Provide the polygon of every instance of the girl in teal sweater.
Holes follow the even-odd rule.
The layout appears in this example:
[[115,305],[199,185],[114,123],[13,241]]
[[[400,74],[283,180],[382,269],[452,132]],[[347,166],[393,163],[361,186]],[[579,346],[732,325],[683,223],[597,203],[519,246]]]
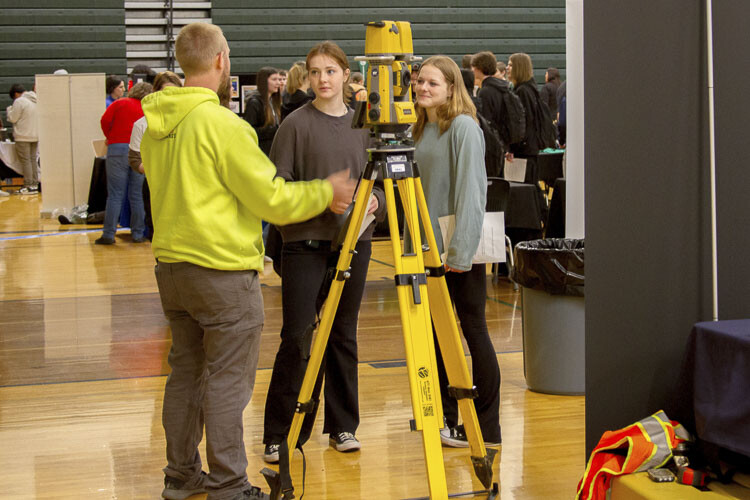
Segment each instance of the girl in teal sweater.
[[[484,215],[487,184],[484,163],[484,147],[483,136],[476,119],[476,110],[464,86],[459,68],[453,60],[445,56],[433,56],[426,60],[420,68],[416,87],[418,120],[412,132],[416,143],[415,159],[418,164],[432,224],[441,255],[445,252],[446,281],[472,358],[473,381],[478,390],[478,396],[474,401],[483,437],[487,446],[498,446],[501,442],[499,419],[500,385],[500,373],[494,347],[489,336],[485,316],[486,288],[486,264],[472,265],[472,258],[478,247]],[[443,445],[455,447],[468,447],[468,442],[462,425],[458,425],[457,402],[447,395],[448,382],[441,356],[438,351],[438,367],[446,426],[440,433]],[[443,249],[438,217],[455,214],[456,228],[447,248]]]

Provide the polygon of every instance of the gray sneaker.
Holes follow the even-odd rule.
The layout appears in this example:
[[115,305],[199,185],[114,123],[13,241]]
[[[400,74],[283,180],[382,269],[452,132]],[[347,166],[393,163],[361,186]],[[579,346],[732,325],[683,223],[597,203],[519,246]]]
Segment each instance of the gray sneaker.
[[26,186],[18,190],[18,194],[23,195],[25,195],[38,194],[39,192],[38,186]]
[[263,460],[268,463],[274,464],[279,462],[279,454],[280,444],[276,443],[277,444],[266,444],[264,449]]
[[347,432],[330,433],[329,443],[339,452],[350,452],[360,450],[361,446],[360,442],[356,438],[353,433]]
[[193,488],[185,488],[186,482],[167,476],[165,476],[164,482],[165,486],[162,492],[162,497],[169,500],[183,500],[191,496],[207,492],[203,485],[206,476],[205,472],[201,471],[201,475],[199,485]]
[[258,499],[263,500],[270,500],[270,496],[267,494],[262,492],[259,487],[251,486],[251,487],[241,492],[232,498],[232,500],[254,500]]
[[[460,448],[468,448],[469,446],[468,440],[463,425],[458,425],[454,427],[446,427],[440,430],[440,436],[442,445],[447,447]],[[485,447],[497,447],[502,444],[499,442],[485,442]]]

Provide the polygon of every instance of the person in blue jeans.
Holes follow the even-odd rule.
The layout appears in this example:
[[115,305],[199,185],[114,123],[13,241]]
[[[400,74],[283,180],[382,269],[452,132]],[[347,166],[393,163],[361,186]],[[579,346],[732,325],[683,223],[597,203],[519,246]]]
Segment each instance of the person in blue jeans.
[[101,245],[111,245],[115,243],[114,237],[126,192],[130,203],[131,219],[130,224],[133,243],[141,243],[148,240],[144,237],[145,223],[145,212],[142,194],[144,175],[131,169],[128,162],[128,154],[130,138],[134,123],[144,115],[141,106],[141,99],[152,92],[152,84],[140,83],[133,86],[127,98],[118,99],[107,108],[101,119],[101,127],[108,144],[106,166],[108,196],[105,211],[103,235],[94,242]]

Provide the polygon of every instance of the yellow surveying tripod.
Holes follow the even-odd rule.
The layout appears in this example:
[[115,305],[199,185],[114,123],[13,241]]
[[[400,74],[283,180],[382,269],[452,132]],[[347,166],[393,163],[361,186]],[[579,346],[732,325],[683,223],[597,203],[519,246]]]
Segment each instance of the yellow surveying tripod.
[[[450,385],[449,392],[457,400],[469,444],[474,471],[486,490],[468,494],[486,494],[488,499],[498,497],[498,485],[492,482],[492,467],[497,450],[485,448],[473,401],[476,395],[467,366],[445,277],[445,269],[440,258],[408,132],[409,124],[416,121],[410,90],[410,73],[408,63],[418,59],[412,56],[411,27],[407,22],[380,21],[367,24],[366,56],[362,57],[371,64],[367,77],[368,102],[358,107],[353,127],[371,127],[376,146],[368,150],[369,161],[360,180],[357,197],[350,212],[342,241],[336,242],[331,247],[341,246],[338,261],[329,271],[328,291],[298,399],[296,411],[286,441],[280,446],[279,473],[265,467],[261,472],[271,486],[271,500],[288,500],[294,497],[289,471],[293,451],[297,446],[306,415],[315,414],[320,386],[320,370],[337,307],[346,281],[375,180],[379,177],[383,180],[395,267],[395,281],[399,303],[413,413],[412,430],[421,431],[430,494],[429,498],[437,500],[466,494],[448,495],[439,430],[444,426],[432,325],[437,336]],[[396,210],[394,182],[398,189],[412,246],[408,253],[402,248]],[[420,223],[425,235],[424,246],[421,238]]]

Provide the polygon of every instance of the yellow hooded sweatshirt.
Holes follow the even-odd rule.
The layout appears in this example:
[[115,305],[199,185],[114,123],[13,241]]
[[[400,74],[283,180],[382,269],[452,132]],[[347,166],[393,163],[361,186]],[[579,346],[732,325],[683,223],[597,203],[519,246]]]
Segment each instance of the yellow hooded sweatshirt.
[[332,187],[328,181],[288,182],[281,178],[274,178],[277,169],[258,147],[256,133],[248,123],[220,105],[216,93],[203,87],[167,88],[143,98],[142,105],[148,126],[140,149],[151,193],[154,234],[152,246],[156,258],[164,263],[189,262],[203,267],[222,270],[262,270],[264,250],[261,233],[261,219],[281,225],[307,220],[323,212],[333,199]]

